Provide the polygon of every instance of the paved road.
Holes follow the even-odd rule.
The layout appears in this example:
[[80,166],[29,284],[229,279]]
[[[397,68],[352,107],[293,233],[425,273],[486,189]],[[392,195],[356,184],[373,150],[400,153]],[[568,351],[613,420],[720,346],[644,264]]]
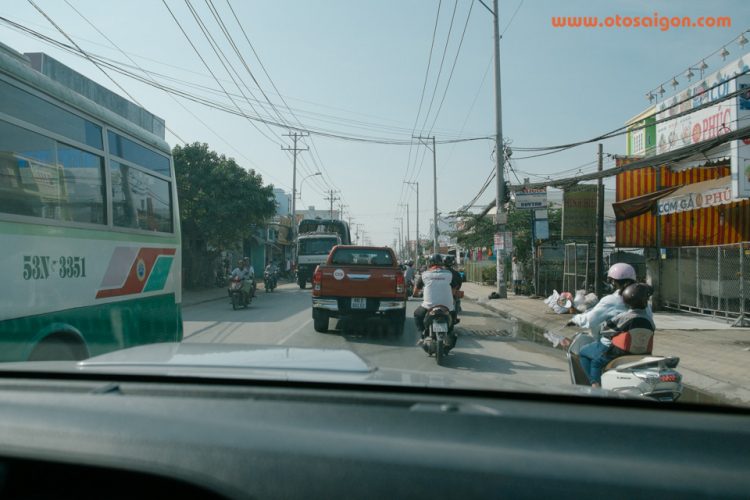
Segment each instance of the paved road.
[[378,367],[429,372],[450,372],[466,376],[486,378],[509,377],[515,380],[534,384],[569,385],[570,381],[566,362],[560,352],[513,336],[519,329],[518,324],[503,318],[475,303],[464,301],[457,346],[446,359],[442,368],[417,345],[418,336],[411,316],[419,303],[413,299],[408,302],[406,328],[402,337],[394,337],[381,330],[379,321],[373,320],[361,325],[331,320],[331,331],[324,334],[314,332],[311,315],[311,293],[309,289],[301,290],[294,284],[283,284],[272,293],[257,292],[258,296],[248,309],[233,310],[228,298],[184,307],[184,342],[233,343],[350,349]]

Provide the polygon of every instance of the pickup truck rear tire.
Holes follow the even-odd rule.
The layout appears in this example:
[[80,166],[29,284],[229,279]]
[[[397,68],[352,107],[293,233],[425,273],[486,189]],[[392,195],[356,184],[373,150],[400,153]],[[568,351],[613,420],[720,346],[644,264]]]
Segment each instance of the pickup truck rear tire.
[[329,317],[325,312],[316,310],[314,308],[313,313],[314,330],[319,333],[324,333],[328,332],[329,324]]
[[394,330],[394,334],[397,336],[402,336],[404,332],[405,325],[406,311],[401,311],[403,312],[394,313],[390,319],[391,324]]

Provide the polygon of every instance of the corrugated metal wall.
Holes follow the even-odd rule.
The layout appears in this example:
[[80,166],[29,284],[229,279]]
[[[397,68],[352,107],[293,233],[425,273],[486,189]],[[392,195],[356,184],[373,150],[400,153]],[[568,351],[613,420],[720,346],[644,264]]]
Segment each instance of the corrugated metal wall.
[[[750,200],[716,207],[712,207],[662,216],[662,247],[718,245],[750,241]],[[657,171],[651,168],[641,169],[622,173],[617,176],[616,199],[621,201],[656,191],[657,174],[661,176],[660,182],[662,188],[699,182],[730,175],[730,167],[695,168],[679,172],[669,172],[664,166]],[[656,217],[649,213],[617,223],[617,245],[623,247],[655,247],[657,242],[656,235]]]

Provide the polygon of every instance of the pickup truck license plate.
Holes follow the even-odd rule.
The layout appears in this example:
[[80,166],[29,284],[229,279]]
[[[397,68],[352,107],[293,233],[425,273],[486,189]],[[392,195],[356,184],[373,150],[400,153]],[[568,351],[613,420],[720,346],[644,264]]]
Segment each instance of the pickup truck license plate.
[[351,308],[354,309],[366,309],[366,298],[352,298],[351,301]]
[[445,323],[439,323],[435,322],[437,323],[433,323],[433,331],[436,332],[447,332],[448,330],[448,325]]

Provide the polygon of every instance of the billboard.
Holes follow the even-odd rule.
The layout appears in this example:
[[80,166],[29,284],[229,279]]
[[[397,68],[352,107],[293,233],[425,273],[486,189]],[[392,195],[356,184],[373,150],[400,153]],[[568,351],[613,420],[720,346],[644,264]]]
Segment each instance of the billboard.
[[565,190],[563,194],[563,212],[562,239],[594,239],[596,235],[596,223],[597,189],[597,185],[579,185]]
[[[747,124],[750,117],[750,74],[734,78],[739,74],[750,69],[750,55],[732,62],[698,82],[661,103],[657,107],[657,121],[670,117],[719,100],[736,91],[748,88],[748,92],[736,97],[719,102],[704,109],[656,125],[657,154],[661,154],[723,135]],[[750,198],[750,140],[731,141],[729,151],[731,161],[732,191],[735,197]]]
[[524,189],[516,192],[515,197],[516,209],[532,209],[547,208],[547,195],[546,188],[542,188],[540,189]]

